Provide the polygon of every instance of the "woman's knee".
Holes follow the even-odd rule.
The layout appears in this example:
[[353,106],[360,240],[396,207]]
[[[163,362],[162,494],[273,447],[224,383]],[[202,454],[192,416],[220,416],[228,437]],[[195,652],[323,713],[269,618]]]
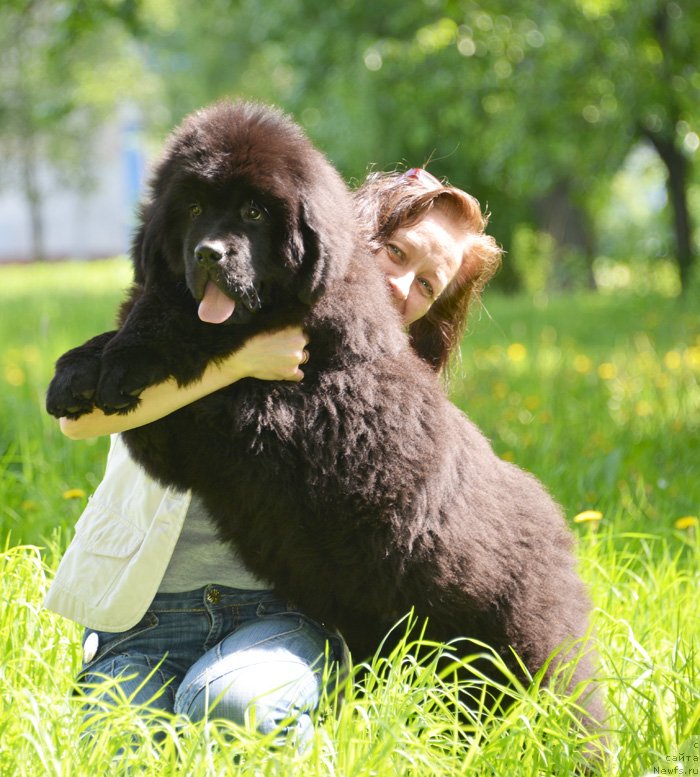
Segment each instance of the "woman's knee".
[[175,697],[175,711],[195,721],[208,717],[221,718],[267,733],[314,709],[318,705],[320,680],[318,671],[294,656],[271,656],[255,651],[246,651],[227,655],[204,667],[195,665],[182,681]]
[[87,714],[96,707],[100,708],[109,707],[125,703],[135,706],[144,706],[154,710],[173,712],[175,693],[175,678],[165,671],[162,665],[153,662],[149,657],[138,655],[118,655],[98,662],[79,676],[78,684],[85,698],[85,705]]
[[193,720],[200,720],[206,717],[222,718],[265,733],[276,731],[283,735],[288,727],[296,736],[297,740],[307,739],[313,729],[311,715],[318,705],[326,673],[326,659],[338,663],[337,649],[329,643],[330,635],[319,625],[299,613],[287,612],[265,615],[244,624],[198,660],[185,675],[176,695],[175,711]]

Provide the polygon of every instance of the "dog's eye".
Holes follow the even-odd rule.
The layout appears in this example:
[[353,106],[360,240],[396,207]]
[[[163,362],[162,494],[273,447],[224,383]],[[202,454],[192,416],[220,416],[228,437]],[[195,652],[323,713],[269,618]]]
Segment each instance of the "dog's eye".
[[252,221],[259,221],[265,218],[265,210],[259,206],[255,202],[251,201],[244,205],[241,211],[242,216],[245,220]]
[[191,218],[194,219],[198,218],[202,212],[202,208],[198,203],[194,203],[189,206],[189,213]]

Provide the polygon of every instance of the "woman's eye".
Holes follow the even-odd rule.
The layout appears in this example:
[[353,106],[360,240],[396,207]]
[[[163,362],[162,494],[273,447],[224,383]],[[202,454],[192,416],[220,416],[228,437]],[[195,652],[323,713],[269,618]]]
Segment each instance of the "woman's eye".
[[243,206],[242,213],[243,218],[250,221],[259,221],[264,218],[265,214],[264,210],[252,201]]
[[428,280],[422,278],[418,278],[417,280],[421,288],[422,293],[427,297],[431,298],[431,300],[435,296],[433,287]]
[[387,249],[392,259],[399,262],[403,261],[405,255],[403,251],[397,246],[393,244],[388,244]]
[[202,214],[202,209],[200,205],[196,203],[194,203],[189,206],[189,213],[191,218],[194,219],[198,218]]

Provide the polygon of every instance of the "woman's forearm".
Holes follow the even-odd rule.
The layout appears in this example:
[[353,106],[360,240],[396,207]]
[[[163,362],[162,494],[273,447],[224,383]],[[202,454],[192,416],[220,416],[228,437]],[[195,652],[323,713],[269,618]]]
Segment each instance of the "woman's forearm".
[[201,398],[242,378],[243,374],[236,375],[231,369],[225,370],[219,365],[213,363],[208,365],[201,379],[184,387],[180,387],[173,378],[148,387],[141,393],[139,405],[126,415],[107,415],[98,408],[76,419],[61,418],[59,423],[62,433],[73,440],[84,439],[126,431],[155,421]]
[[146,388],[141,394],[138,406],[126,415],[107,415],[97,409],[76,419],[61,418],[60,425],[61,431],[69,438],[77,440],[121,432],[153,422],[205,396],[246,377],[251,377],[266,380],[279,380],[300,381],[304,376],[299,366],[306,358],[304,349],[309,339],[299,327],[292,327],[275,332],[260,334],[250,339],[236,352],[218,363],[210,363],[199,380],[181,388],[173,378]]

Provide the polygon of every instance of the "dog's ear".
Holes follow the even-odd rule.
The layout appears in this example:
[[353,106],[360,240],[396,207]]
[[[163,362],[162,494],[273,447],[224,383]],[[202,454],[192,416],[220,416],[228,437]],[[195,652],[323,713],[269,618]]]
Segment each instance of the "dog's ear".
[[146,281],[149,248],[148,231],[147,207],[141,205],[139,216],[139,227],[133,238],[131,252],[132,261],[134,273],[134,281],[142,286]]
[[311,305],[321,297],[331,283],[342,278],[346,273],[352,253],[357,249],[357,235],[355,215],[350,192],[333,169],[331,176],[331,185],[316,187],[313,195],[302,198],[298,222],[292,238],[295,250],[301,254],[300,287],[297,295],[304,304]]
[[163,263],[160,258],[163,253],[162,237],[165,232],[162,226],[160,226],[159,211],[154,200],[141,205],[139,209],[139,225],[132,242],[131,254],[134,271],[134,281],[141,286],[153,281],[155,275],[160,275],[163,269]]
[[299,221],[297,233],[297,241],[301,243],[301,284],[297,295],[304,305],[311,305],[319,299],[325,291],[329,281],[328,272],[334,261],[332,248],[324,243],[324,234],[315,226],[313,217],[309,215],[307,206],[302,205],[302,211]]

